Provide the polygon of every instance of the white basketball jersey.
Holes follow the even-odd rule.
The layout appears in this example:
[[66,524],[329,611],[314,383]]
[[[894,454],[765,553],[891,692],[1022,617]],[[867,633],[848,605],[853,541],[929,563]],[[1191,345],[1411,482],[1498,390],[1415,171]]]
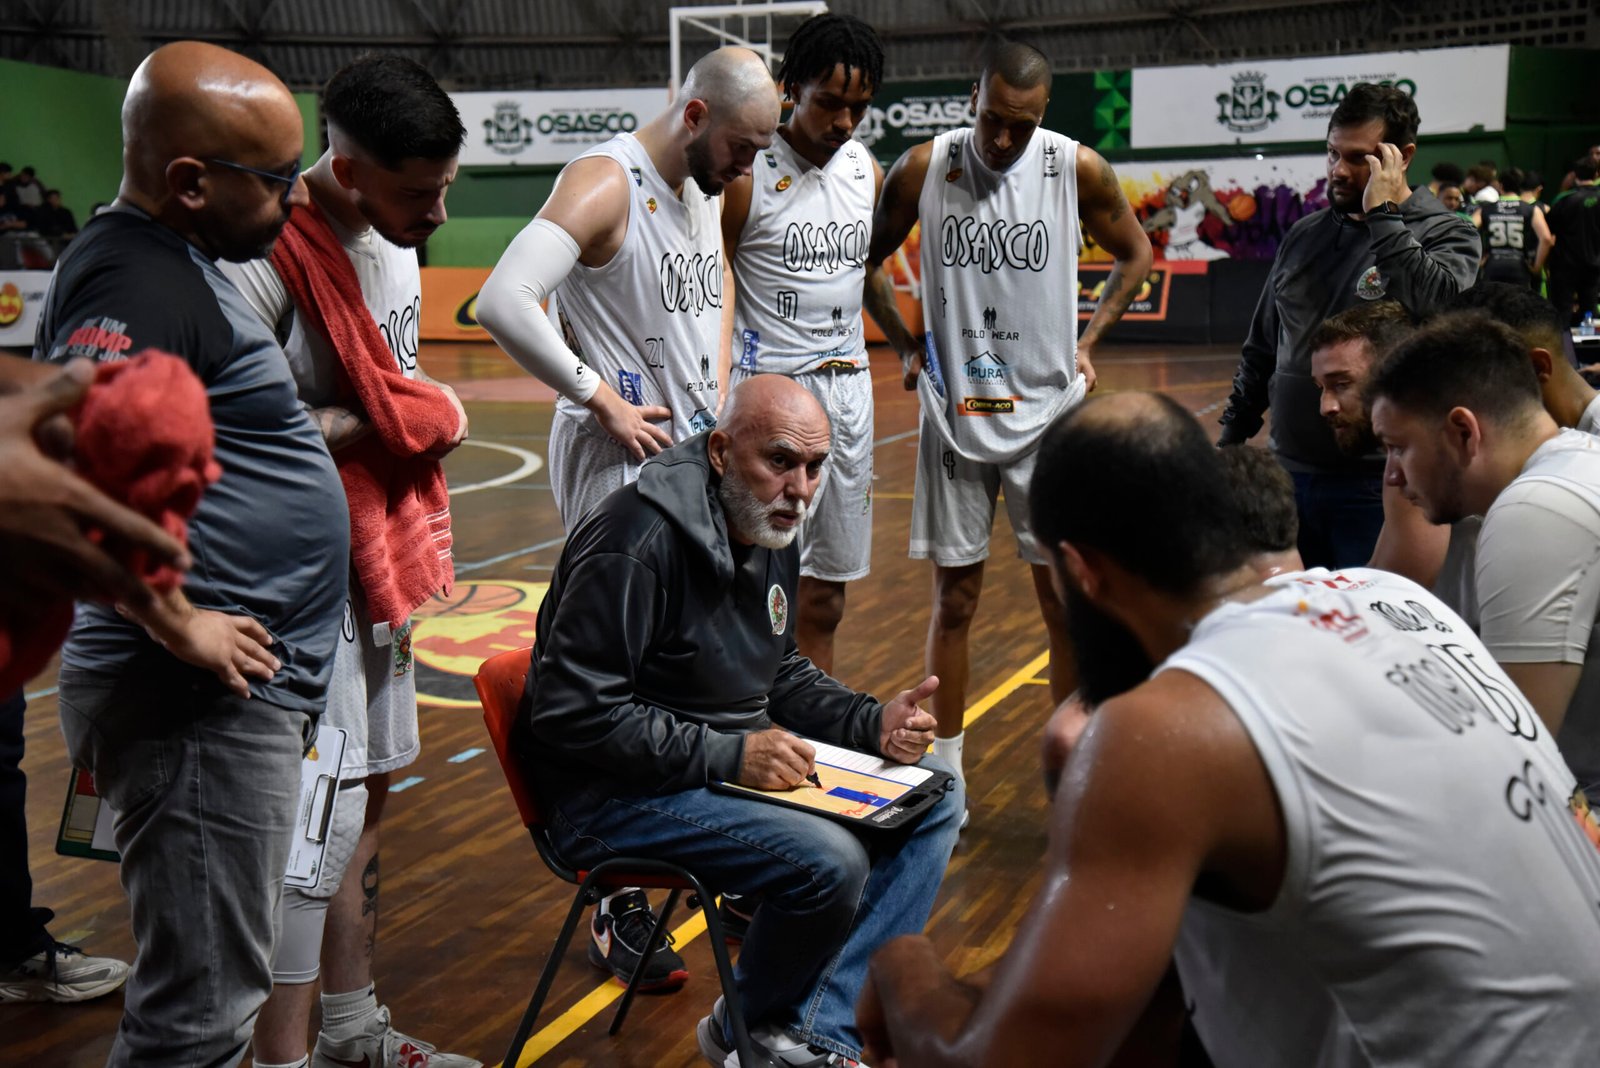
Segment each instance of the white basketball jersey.
[[[328,216],[329,226],[343,245],[359,282],[362,299],[401,370],[409,378],[416,377],[421,299],[420,274],[416,250],[396,247],[371,229],[353,233]],[[284,284],[267,258],[244,263],[218,262],[218,267],[231,279],[254,310],[273,328],[283,347],[302,403],[311,409],[335,404],[343,395],[341,361],[321,333],[293,312],[293,303]]]
[[1076,183],[1076,142],[1045,128],[1036,130],[1023,154],[1003,173],[994,172],[980,159],[970,127],[937,136],[919,201],[922,295],[930,363],[918,383],[924,413],[952,449],[976,463],[1006,463],[1031,451],[1054,418],[1081,398],[1085,389],[1076,369],[1079,228]]
[[780,134],[757,156],[752,175],[751,202],[732,265],[736,283],[735,338],[739,368],[750,373],[775,372],[794,376],[831,363],[868,364],[860,312],[874,201],[874,170],[869,151],[856,140],[847,141],[822,168],[800,157]]
[[1541,720],[1461,619],[1416,583],[1379,570],[1316,570],[1270,579],[1275,592],[1253,603],[1223,605],[1199,623],[1190,642],[1160,668],[1191,671],[1221,694],[1251,738],[1275,789],[1287,833],[1287,860],[1278,899],[1263,912],[1246,914],[1191,898],[1175,955],[1198,1030],[1217,1066],[1435,1065],[1456,1068],[1590,1064],[1600,1047],[1600,830]]
[[[609,386],[634,405],[664,405],[672,411],[671,437],[677,442],[713,425],[719,390],[717,360],[722,301],[723,265],[719,219],[721,200],[704,195],[691,179],[684,184],[681,201],[662,178],[633,134],[623,133],[577,158],[601,156],[615,160],[628,175],[630,187],[628,228],[620,249],[605,266],[594,268],[578,263],[553,293],[552,307],[568,344]],[[557,409],[575,419],[594,421],[587,409],[561,397]]]

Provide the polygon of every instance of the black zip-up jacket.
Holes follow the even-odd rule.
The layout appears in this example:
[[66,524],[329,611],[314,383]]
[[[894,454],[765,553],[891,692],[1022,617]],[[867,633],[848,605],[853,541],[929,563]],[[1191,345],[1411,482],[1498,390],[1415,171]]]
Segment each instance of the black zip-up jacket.
[[703,432],[665,451],[644,466],[636,483],[609,496],[571,533],[538,616],[536,642],[514,743],[540,794],[548,799],[604,780],[620,794],[661,794],[737,778],[745,734],[777,724],[802,735],[869,752],[878,753],[881,705],[826,675],[795,650],[792,614],[800,564],[796,546],[777,551],[730,543]]
[[1471,223],[1449,212],[1425,186],[1417,189],[1400,207],[1398,216],[1371,214],[1359,222],[1329,207],[1300,219],[1284,237],[1257,306],[1222,422],[1221,444],[1240,444],[1263,427],[1263,414],[1271,406],[1271,447],[1290,471],[1350,470],[1370,465],[1371,459],[1353,460],[1342,453],[1320,412],[1320,392],[1311,377],[1309,338],[1322,321],[1364,300],[1397,299],[1416,319],[1475,282],[1481,253],[1480,238]]

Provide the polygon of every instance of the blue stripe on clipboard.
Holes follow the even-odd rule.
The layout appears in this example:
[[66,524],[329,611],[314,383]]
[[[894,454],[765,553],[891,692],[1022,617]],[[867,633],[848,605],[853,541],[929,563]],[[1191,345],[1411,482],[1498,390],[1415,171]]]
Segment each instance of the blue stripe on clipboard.
[[842,787],[834,787],[827,791],[828,795],[842,798],[875,807],[880,807],[889,803],[888,799],[880,796]]

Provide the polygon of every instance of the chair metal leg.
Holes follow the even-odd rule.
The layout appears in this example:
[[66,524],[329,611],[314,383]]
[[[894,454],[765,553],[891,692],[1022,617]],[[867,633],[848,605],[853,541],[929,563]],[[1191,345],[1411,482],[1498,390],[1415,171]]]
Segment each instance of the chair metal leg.
[[664,939],[666,927],[682,893],[676,889],[671,891],[649,935],[644,951],[631,976],[608,1031],[611,1036],[618,1034],[626,1017],[650,958]]
[[741,1066],[752,1066],[764,1063],[755,1056],[754,1045],[747,1030],[734,979],[733,971],[719,917],[717,901],[691,873],[688,877],[695,887],[706,922],[707,932],[724,996],[724,1006]]
[[568,947],[577,925],[588,908],[598,900],[590,885],[590,881],[586,879],[575,894],[565,922],[551,951],[534,993],[521,1019],[503,1061],[504,1068],[516,1068],[522,1051],[533,1030],[533,1026],[552,985],[556,973]]

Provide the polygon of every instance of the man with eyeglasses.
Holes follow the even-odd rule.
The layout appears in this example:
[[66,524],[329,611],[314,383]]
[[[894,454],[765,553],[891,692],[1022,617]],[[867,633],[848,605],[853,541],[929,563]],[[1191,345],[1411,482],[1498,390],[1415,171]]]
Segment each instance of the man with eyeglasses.
[[274,927],[298,800],[302,756],[324,703],[344,602],[350,544],[348,515],[339,478],[319,432],[300,407],[283,349],[215,265],[267,255],[294,206],[307,203],[298,175],[303,123],[290,93],[265,67],[213,45],[181,41],[156,50],[136,70],[123,105],[124,175],[116,204],[88,223],[60,261],[42,313],[33,356],[56,363],[80,356],[112,362],[153,346],[184,357],[207,387],[223,476],[203,497],[187,531],[194,564],[181,591],[140,606],[81,605],[61,659],[61,723],[73,763],[92,770],[98,790],[117,815],[113,830],[139,952],[128,980],[125,1010],[109,1063],[232,1066],[244,1056],[254,1017],[271,988]]
[[[393,457],[395,494],[409,496],[438,476],[439,450],[456,446],[468,431],[465,411],[449,386],[430,379],[417,362],[422,289],[417,250],[446,219],[445,201],[466,131],[450,98],[419,63],[395,54],[365,54],[335,73],[321,93],[330,146],[304,176],[311,206],[295,214],[271,257],[222,268],[283,345],[300,396],[341,470],[371,463],[374,447]],[[421,540],[400,538],[398,550],[381,552],[376,569],[352,561],[347,608],[322,725],[347,732],[339,785],[318,887],[287,887],[273,972],[275,987],[255,1026],[251,1058],[258,1068],[305,1068],[307,1029],[321,971],[321,1027],[309,1061],[312,1068],[396,1063],[404,1049],[407,1068],[477,1068],[477,1060],[441,1052],[394,1029],[373,988],[373,963],[380,889],[379,827],[391,775],[418,758],[420,739],[409,621],[393,627],[368,590],[382,587],[387,568],[405,567],[405,547]],[[374,418],[346,382],[348,366],[379,365],[392,394],[424,405],[417,417],[405,406],[399,419]],[[353,293],[335,284],[342,299],[316,298],[300,282],[325,272],[329,280],[349,279]],[[418,569],[413,598],[398,609],[406,613],[441,585]],[[362,514],[360,492],[351,495],[353,520]]]

